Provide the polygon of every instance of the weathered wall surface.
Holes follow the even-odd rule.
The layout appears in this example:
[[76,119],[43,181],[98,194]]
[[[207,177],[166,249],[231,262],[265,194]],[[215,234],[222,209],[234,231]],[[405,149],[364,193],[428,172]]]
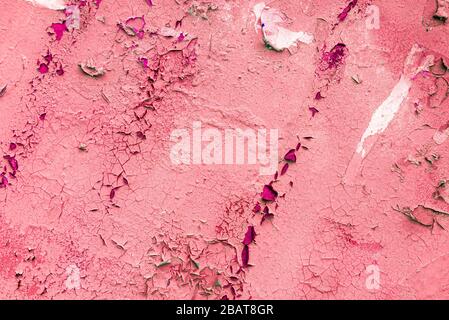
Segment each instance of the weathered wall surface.
[[[133,0],[15,1],[0,0],[0,141],[2,149],[0,187],[0,297],[34,299],[180,299],[242,299],[449,298],[449,151],[449,103],[446,99],[449,87],[448,1],[389,1],[279,0],[264,4],[254,1]],[[174,164],[170,157],[172,131],[182,128],[190,128],[198,120],[204,127],[222,130],[237,128],[279,129],[279,175],[261,176],[257,165]]]

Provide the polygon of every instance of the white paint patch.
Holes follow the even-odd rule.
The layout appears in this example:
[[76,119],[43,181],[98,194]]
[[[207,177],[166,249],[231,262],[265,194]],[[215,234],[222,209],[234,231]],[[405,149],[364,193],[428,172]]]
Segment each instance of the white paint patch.
[[252,10],[254,14],[256,19],[255,20],[254,26],[256,33],[260,27],[259,23],[262,13],[262,12],[266,6],[264,2],[260,2],[262,3],[256,3],[258,4],[254,5],[253,10]]
[[420,73],[424,71],[428,71],[430,66],[433,65],[434,57],[431,55],[426,55],[425,48],[415,44],[410,51],[405,61],[403,72],[400,79],[388,96],[374,112],[368,125],[358,144],[353,156],[346,170],[343,180],[344,184],[352,184],[360,172],[362,162],[375,143],[377,135],[385,131],[399,110],[402,104],[407,97],[411,88],[413,79]]
[[[274,48],[280,50],[286,49],[296,44],[297,41],[307,44],[311,44],[314,38],[313,35],[307,33],[302,31],[296,32],[291,31],[282,27],[278,27],[278,33],[273,37],[271,39],[270,43],[272,43]],[[267,35],[266,38],[270,38]]]
[[449,128],[442,131],[438,130],[436,131],[433,137],[433,139],[437,145],[440,145],[444,143],[449,137]]
[[67,29],[70,31],[74,29],[79,29],[80,27],[80,12],[79,7],[74,5],[71,5],[67,7],[65,12],[67,16],[67,18],[65,22]]
[[372,116],[371,120],[360,141],[357,147],[356,152],[362,155],[362,159],[366,155],[366,151],[364,147],[365,140],[369,137],[383,132],[388,126],[393,119],[396,114],[399,110],[402,103],[407,96],[411,87],[411,81],[402,74],[401,78],[385,101],[376,109]]
[[311,44],[314,39],[313,35],[302,31],[295,32],[283,27],[281,23],[284,23],[284,15],[278,10],[267,6],[262,2],[257,4],[252,8],[256,19],[255,26],[256,33],[261,26],[264,39],[274,50],[280,51],[287,49],[297,44],[298,41],[306,44]]
[[399,81],[395,86],[387,98],[375,111],[372,116],[369,124],[357,146],[356,152],[364,158],[369,151],[370,147],[367,148],[365,145],[367,138],[384,132],[399,110],[401,105],[407,97],[411,87],[413,79],[420,73],[424,71],[428,71],[430,66],[432,66],[434,62],[434,57],[431,55],[424,55],[425,51],[424,48],[418,45],[414,45],[408,55],[404,64],[404,70]]
[[65,0],[24,0],[31,3],[34,5],[37,5],[43,7],[53,10],[61,10],[65,9],[66,5],[65,4]]
[[172,28],[166,27],[161,27],[159,34],[165,37],[178,37],[180,34],[180,32]]
[[66,269],[67,278],[65,282],[65,286],[69,289],[79,289],[80,287],[80,271],[78,267],[74,264],[70,264]]

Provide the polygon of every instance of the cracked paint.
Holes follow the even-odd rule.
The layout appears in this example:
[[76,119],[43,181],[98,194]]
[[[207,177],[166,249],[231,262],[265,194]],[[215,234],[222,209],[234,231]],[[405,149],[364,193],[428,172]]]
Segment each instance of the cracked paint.
[[[180,1],[75,0],[71,1],[16,0],[0,3],[0,146],[0,298],[8,299],[448,299],[449,181],[448,137],[449,133],[449,49],[447,1],[419,0],[410,7],[400,0],[318,1],[278,1],[267,4],[252,0]],[[255,165],[177,164],[170,161],[171,133],[178,129],[191,128],[196,121],[216,130],[274,128],[279,130],[279,160],[276,174],[262,177]]]

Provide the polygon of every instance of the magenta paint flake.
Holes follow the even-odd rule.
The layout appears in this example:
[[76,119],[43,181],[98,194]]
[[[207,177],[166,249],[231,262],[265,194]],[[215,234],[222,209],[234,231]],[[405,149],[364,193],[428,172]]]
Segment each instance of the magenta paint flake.
[[325,98],[323,97],[320,90],[319,92],[317,92],[315,96],[315,100],[320,100]]
[[7,155],[3,158],[7,160],[11,168],[14,172],[18,170],[19,167],[17,159],[13,156]]
[[275,190],[274,189],[272,185],[265,185],[261,194],[261,196],[262,200],[270,202],[273,201],[275,201],[278,195],[278,192]]
[[285,154],[284,159],[286,161],[295,163],[297,159],[296,156],[296,149],[291,149]]
[[62,39],[64,32],[68,31],[65,23],[52,23],[51,26],[55,35],[57,41],[59,41]]
[[320,112],[319,111],[317,108],[313,107],[309,107],[309,111],[311,112],[312,116],[312,118],[315,117],[316,114]]
[[357,4],[358,0],[352,0],[344,9],[338,16],[338,20],[341,22],[343,22],[347,17],[349,13]]
[[289,166],[289,163],[286,163],[282,166],[281,173],[280,172],[281,176],[285,175],[288,170]]
[[255,213],[259,213],[261,211],[261,207],[260,203],[256,203],[253,209],[254,214]]
[[60,64],[58,69],[56,69],[56,74],[60,76],[64,75],[64,70],[62,64],[61,66]]
[[263,216],[262,216],[260,224],[262,225],[265,221],[270,220],[272,220],[274,218],[274,214],[272,213],[267,212],[267,213],[264,212]]
[[139,57],[138,59],[139,63],[141,63],[144,68],[145,69],[149,68],[149,62],[148,58],[144,57]]
[[53,55],[48,51],[47,50],[47,54],[43,57],[44,59],[47,63],[47,66],[51,61],[52,63],[53,57]]
[[6,92],[7,88],[7,84],[0,86],[0,97],[4,96]]
[[177,42],[181,42],[184,41],[185,37],[184,33],[181,32],[178,37],[177,40]]
[[140,139],[145,140],[146,138],[145,134],[143,132],[139,131],[137,133],[136,131],[136,136]]
[[241,253],[242,265],[244,267],[248,267],[249,263],[249,247],[248,245],[244,245],[244,246]]
[[0,177],[0,188],[6,188],[8,186],[9,182],[7,178],[4,174],[1,174]]
[[250,245],[255,239],[256,235],[254,226],[248,226],[248,228],[242,243],[245,245]]
[[344,61],[344,59],[348,51],[346,45],[342,43],[337,43],[329,52],[325,52],[322,57],[322,62],[323,66],[323,70],[334,69],[340,66]]
[[49,69],[48,65],[44,63],[39,63],[38,66],[38,70],[41,74],[45,74],[48,73]]

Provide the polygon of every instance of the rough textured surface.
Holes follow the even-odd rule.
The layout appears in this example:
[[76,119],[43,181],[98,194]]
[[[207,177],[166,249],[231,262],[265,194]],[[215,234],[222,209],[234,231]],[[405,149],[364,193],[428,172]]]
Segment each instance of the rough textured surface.
[[[0,192],[0,297],[8,299],[119,299],[244,299],[449,298],[448,244],[449,212],[449,106],[447,101],[449,53],[448,1],[417,0],[413,5],[401,0],[343,1],[328,0],[274,1],[268,4],[282,16],[284,37],[289,30],[313,35],[313,43],[299,43],[278,52],[263,37],[263,6],[256,1],[237,0],[205,2],[186,0],[154,0],[151,7],[146,1],[74,0],[65,12],[32,5],[32,1],[14,0],[0,2],[0,139],[3,156]],[[190,128],[195,120],[214,128],[279,128],[279,156],[302,143],[283,175],[272,183],[275,201],[255,209],[264,186],[272,181],[251,165],[174,165],[170,160],[170,133],[177,128]],[[365,140],[365,154],[356,151],[375,111],[389,96],[402,77],[407,78],[397,110],[387,124]],[[418,54],[407,60],[414,47]],[[270,32],[276,32],[277,24],[271,24]],[[74,17],[74,11],[79,10],[79,23]]]

